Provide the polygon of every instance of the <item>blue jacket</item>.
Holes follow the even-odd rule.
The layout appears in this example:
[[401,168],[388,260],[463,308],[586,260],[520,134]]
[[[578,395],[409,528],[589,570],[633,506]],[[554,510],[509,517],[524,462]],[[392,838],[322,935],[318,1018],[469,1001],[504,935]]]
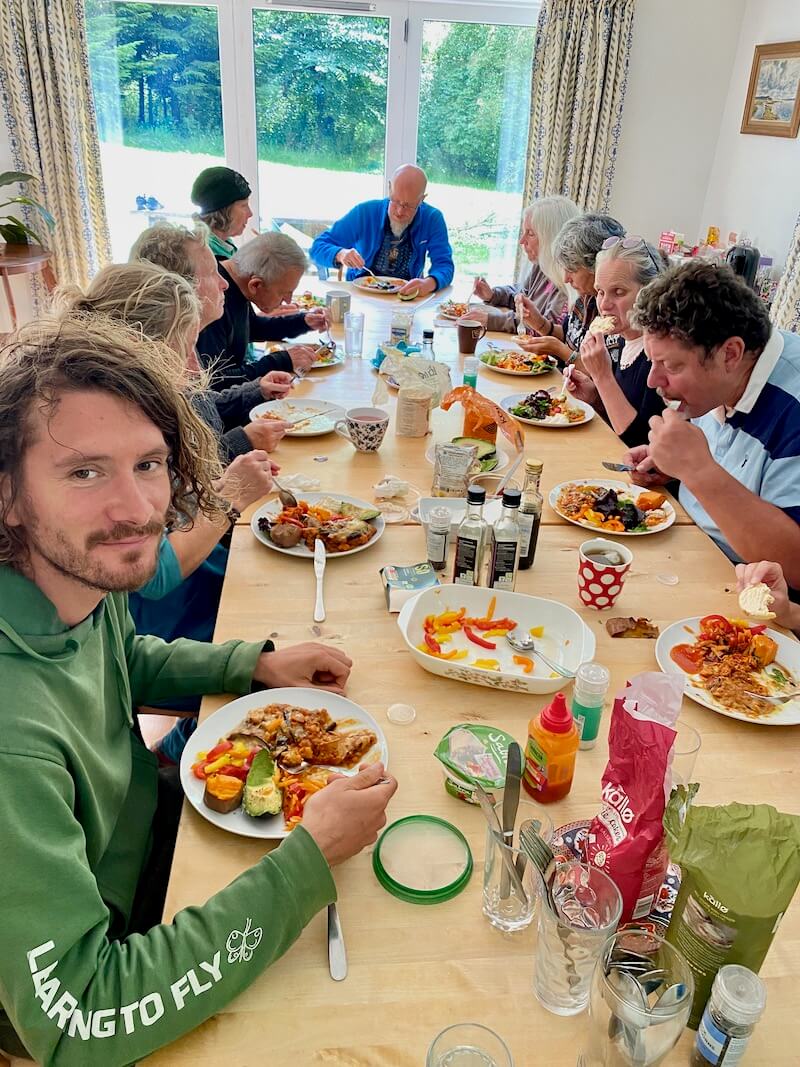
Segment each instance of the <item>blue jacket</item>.
[[[318,236],[312,244],[310,255],[316,265],[334,267],[336,254],[343,248],[357,248],[367,265],[371,265],[381,247],[389,202],[388,198],[364,202],[355,206],[350,212]],[[439,210],[423,202],[420,206],[411,224],[410,232],[412,251],[409,267],[412,277],[422,277],[427,255],[430,262],[428,274],[435,279],[438,288],[444,288],[452,282],[454,271],[452,252],[443,215]],[[361,270],[349,268],[346,275],[348,282],[365,273]]]

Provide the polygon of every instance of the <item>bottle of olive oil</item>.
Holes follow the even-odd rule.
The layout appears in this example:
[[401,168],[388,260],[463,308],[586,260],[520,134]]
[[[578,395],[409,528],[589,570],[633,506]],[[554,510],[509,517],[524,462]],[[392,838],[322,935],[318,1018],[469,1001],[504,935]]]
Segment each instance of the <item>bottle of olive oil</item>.
[[525,462],[525,478],[518,516],[518,523],[520,532],[519,547],[519,569],[528,569],[532,566],[536,550],[543,507],[543,500],[540,490],[540,482],[543,466],[542,461],[533,459]]
[[502,510],[493,527],[491,559],[487,584],[492,588],[513,591],[517,572],[519,543],[519,528],[517,518],[521,494],[519,489],[505,489],[502,498]]
[[489,527],[482,514],[486,495],[484,488],[469,486],[466,513],[457,530],[453,583],[475,586],[481,585],[481,572]]

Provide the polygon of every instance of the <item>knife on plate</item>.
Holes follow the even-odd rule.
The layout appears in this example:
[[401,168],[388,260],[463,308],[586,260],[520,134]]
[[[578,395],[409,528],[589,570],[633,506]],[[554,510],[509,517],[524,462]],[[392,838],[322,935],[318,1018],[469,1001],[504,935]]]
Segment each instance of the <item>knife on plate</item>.
[[329,969],[332,980],[341,981],[347,977],[347,958],[341,925],[336,904],[330,903],[327,910],[328,948]]
[[[502,808],[502,832],[504,841],[509,847],[513,847],[514,828],[518,811],[521,779],[523,770],[521,748],[517,742],[512,742],[509,746],[507,758],[507,767]],[[510,877],[507,868],[504,864],[501,874],[500,899],[507,899],[510,894]]]
[[314,568],[316,579],[316,599],[313,618],[315,622],[321,622],[325,620],[326,616],[323,597],[323,577],[325,569],[326,559],[326,551],[323,541],[319,538],[315,539],[314,554]]

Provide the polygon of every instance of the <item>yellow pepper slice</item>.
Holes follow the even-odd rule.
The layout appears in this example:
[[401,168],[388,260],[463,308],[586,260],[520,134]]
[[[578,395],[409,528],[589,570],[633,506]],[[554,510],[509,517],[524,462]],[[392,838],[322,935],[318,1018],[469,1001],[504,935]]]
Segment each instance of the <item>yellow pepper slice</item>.
[[493,596],[490,601],[485,618],[492,619],[495,609],[496,605],[496,596]]
[[529,628],[529,634],[534,637],[542,637],[544,634],[544,626],[537,626]]
[[434,636],[436,640],[440,645],[452,641],[452,634],[447,631],[435,631]]
[[510,631],[505,628],[499,628],[481,632],[481,637],[488,638],[500,636],[504,636]]
[[487,670],[498,671],[500,670],[499,661],[492,659],[475,659],[470,665],[475,668]]

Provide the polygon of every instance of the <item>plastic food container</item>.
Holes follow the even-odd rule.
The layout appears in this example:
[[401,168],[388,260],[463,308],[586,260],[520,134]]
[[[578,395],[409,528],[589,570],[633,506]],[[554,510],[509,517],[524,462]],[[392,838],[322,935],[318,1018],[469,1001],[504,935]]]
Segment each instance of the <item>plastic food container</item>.
[[579,665],[594,658],[596,645],[594,634],[573,609],[557,601],[515,593],[478,587],[447,584],[426,590],[405,603],[398,616],[398,625],[410,653],[420,666],[431,673],[462,682],[515,692],[540,694],[553,693],[569,685],[569,680],[560,676],[552,677],[553,672],[533,655],[534,669],[526,674],[520,666],[514,664],[513,656],[518,655],[503,637],[492,638],[497,648],[483,655],[498,661],[499,669],[489,670],[471,666],[472,660],[482,658],[480,648],[474,648],[459,634],[453,635],[447,649],[469,647],[469,656],[456,660],[448,660],[422,651],[417,646],[423,642],[423,624],[426,616],[464,607],[468,617],[485,617],[491,598],[496,597],[495,618],[510,617],[526,632],[541,629],[542,635],[537,641],[543,653],[566,668],[576,672]]
[[486,792],[494,804],[502,798],[507,764],[508,749],[514,738],[500,729],[467,723],[455,726],[446,732],[433,753],[442,765],[446,792],[455,798],[475,805],[479,804],[476,789],[478,783]]
[[465,888],[472,874],[473,860],[466,838],[456,827],[442,819],[426,815],[414,815],[396,821],[384,830],[373,851],[373,870],[380,884],[392,895],[407,902],[430,905],[443,902],[453,898]]

